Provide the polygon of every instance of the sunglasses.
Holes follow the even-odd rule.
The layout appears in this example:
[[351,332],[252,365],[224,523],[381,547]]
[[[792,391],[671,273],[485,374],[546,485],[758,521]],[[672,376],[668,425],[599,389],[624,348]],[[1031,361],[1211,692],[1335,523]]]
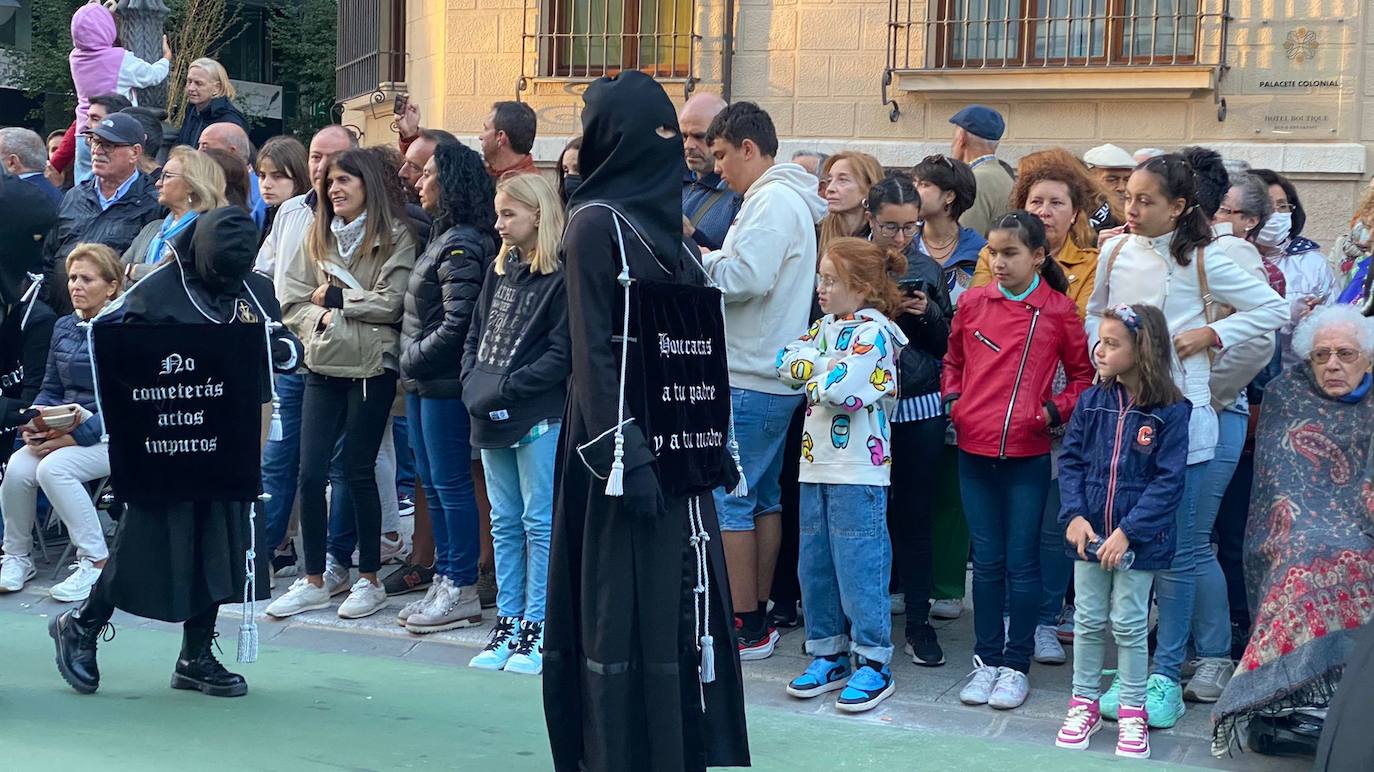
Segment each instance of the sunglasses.
[[1341,363],[1354,363],[1358,359],[1362,352],[1355,349],[1341,348],[1335,350],[1327,349],[1314,350],[1309,357],[1312,362],[1318,365],[1326,365],[1334,354]]

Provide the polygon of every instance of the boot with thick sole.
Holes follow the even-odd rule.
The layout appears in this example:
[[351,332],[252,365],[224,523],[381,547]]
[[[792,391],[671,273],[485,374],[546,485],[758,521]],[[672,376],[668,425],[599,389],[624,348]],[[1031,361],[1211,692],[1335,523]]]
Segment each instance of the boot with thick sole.
[[93,694],[98,688],[100,678],[96,655],[96,646],[102,632],[108,630],[107,642],[114,637],[114,627],[107,622],[93,622],[81,619],[81,609],[73,609],[53,617],[48,624],[49,633],[55,643],[57,667],[64,680],[76,691],[83,694]]
[[196,690],[208,696],[223,697],[237,697],[245,695],[248,691],[246,681],[241,675],[230,672],[216,659],[212,651],[212,643],[219,634],[211,629],[188,628],[184,630],[183,651],[176,664],[171,683],[171,688],[185,690]]

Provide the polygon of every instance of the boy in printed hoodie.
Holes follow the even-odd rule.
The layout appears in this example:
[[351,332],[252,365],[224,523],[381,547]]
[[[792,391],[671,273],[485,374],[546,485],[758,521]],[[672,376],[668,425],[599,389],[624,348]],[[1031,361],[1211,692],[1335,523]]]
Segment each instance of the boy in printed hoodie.
[[802,399],[795,389],[779,383],[770,365],[779,349],[802,334],[808,324],[816,263],[816,225],[826,213],[826,203],[816,192],[816,179],[797,164],[774,162],[779,142],[769,115],[750,102],[732,104],[715,116],[705,136],[719,173],[731,189],[743,196],[743,203],[719,250],[704,254],[703,264],[712,281],[724,293],[726,334],[734,425],[748,491],[742,498],[718,489],[715,494],[740,641],[740,658],[747,661],[770,657],[780,636],[766,624],[765,615],[781,538],[781,474],[783,447],[789,425]]
[[[69,58],[70,69],[78,100],[75,112],[76,134],[80,136],[86,129],[90,98],[104,94],[117,93],[138,105],[135,89],[151,87],[162,83],[169,74],[171,50],[164,34],[162,58],[152,63],[146,62],[130,51],[117,46],[117,27],[114,13],[102,3],[91,2],[78,9],[72,17],[70,29],[73,45]],[[79,136],[76,145],[76,166],[75,179],[78,184],[91,176],[91,157],[89,148]]]
[[[891,461],[889,412],[896,402],[896,359],[908,339],[886,315],[901,307],[901,297],[891,277],[904,274],[906,258],[863,239],[846,237],[832,240],[821,262],[817,284],[823,316],[799,339],[778,352],[775,362],[777,378],[789,386],[803,386],[807,405],[801,452],[800,538],[798,568],[806,630],[805,651],[815,658],[805,672],[788,684],[787,693],[803,699],[842,689],[836,705],[843,712],[869,711],[893,693],[891,619],[887,590],[892,554],[885,523]],[[857,667],[851,677],[850,651]]]

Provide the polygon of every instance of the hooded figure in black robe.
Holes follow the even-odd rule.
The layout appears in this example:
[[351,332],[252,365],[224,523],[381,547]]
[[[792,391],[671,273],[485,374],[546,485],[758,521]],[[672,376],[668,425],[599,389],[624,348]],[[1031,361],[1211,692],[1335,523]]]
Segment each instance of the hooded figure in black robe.
[[30,420],[35,412],[27,410],[41,389],[56,314],[44,301],[34,278],[42,275],[41,251],[44,237],[56,219],[56,207],[42,190],[17,177],[0,173],[0,269],[0,463],[7,461],[14,448],[16,428]]
[[[160,505],[128,503],[121,518],[110,558],[88,601],[79,609],[53,618],[49,630],[57,645],[57,663],[64,678],[77,692],[93,693],[99,684],[95,645],[115,608],[152,619],[184,623],[183,646],[171,681],[174,688],[197,690],[213,696],[240,696],[248,691],[243,677],[227,671],[211,653],[219,605],[242,600],[246,577],[245,556],[256,528],[258,544],[265,544],[263,518],[250,519],[251,501],[216,501]],[[172,242],[177,259],[168,261],[136,284],[92,322],[97,325],[130,323],[189,324],[224,323],[264,324],[263,315],[280,323],[281,311],[270,280],[251,271],[257,245],[257,229],[250,215],[237,207],[227,207],[207,212]],[[300,359],[300,342],[278,325],[272,331],[272,368],[280,372],[294,368]],[[256,601],[269,599],[269,560],[258,559],[256,563]],[[258,399],[265,404],[271,401],[270,373],[263,366]]]
[[[561,250],[566,272],[573,366],[560,444],[548,587],[543,685],[546,717],[556,770],[663,772],[749,764],[741,679],[719,531],[709,491],[689,498],[665,496],[659,477],[683,472],[660,467],[643,431],[645,403],[639,344],[632,333],[628,360],[623,433],[623,497],[605,493],[616,457],[621,341],[625,296],[616,227],[619,221],[631,278],[703,286],[707,279],[681,239],[680,173],[682,142],[673,108],[661,86],[640,72],[630,71],[594,82],[586,91],[580,164],[584,181],[573,197]],[[699,528],[709,534],[705,554],[710,653],[698,652],[697,553],[690,541]],[[699,676],[699,666],[713,659],[714,678]]]

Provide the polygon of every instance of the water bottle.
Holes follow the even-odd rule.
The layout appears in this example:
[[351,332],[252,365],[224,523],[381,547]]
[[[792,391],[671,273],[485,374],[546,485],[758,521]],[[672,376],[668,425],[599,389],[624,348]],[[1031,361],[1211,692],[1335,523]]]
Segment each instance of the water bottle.
[[[1106,539],[1100,536],[1089,542],[1085,549],[1091,560],[1100,562],[1098,558],[1098,553],[1103,544],[1105,544]],[[1134,551],[1128,548],[1123,554],[1117,568],[1119,570],[1129,570],[1133,564],[1135,557]]]

